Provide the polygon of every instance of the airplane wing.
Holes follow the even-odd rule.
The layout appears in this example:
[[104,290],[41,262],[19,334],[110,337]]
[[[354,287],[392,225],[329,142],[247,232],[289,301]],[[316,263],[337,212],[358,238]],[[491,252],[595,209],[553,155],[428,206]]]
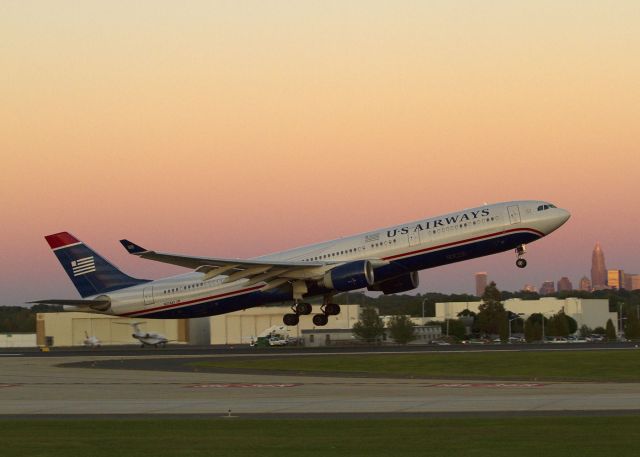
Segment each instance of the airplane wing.
[[277,278],[296,279],[305,279],[320,275],[325,272],[328,265],[333,266],[341,262],[281,261],[253,260],[201,257],[165,253],[148,250],[128,240],[124,239],[119,241],[129,253],[142,258],[192,269],[205,274],[204,281],[220,275],[229,275],[225,282],[231,282],[241,279],[250,277],[254,278],[254,282]]

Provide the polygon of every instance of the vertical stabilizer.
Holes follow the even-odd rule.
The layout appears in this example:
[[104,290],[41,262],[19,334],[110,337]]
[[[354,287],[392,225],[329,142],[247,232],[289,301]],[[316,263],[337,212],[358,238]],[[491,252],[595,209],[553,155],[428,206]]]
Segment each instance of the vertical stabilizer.
[[121,289],[148,282],[148,280],[134,278],[125,274],[85,244],[66,231],[46,236],[46,240],[76,288],[82,297],[95,295]]

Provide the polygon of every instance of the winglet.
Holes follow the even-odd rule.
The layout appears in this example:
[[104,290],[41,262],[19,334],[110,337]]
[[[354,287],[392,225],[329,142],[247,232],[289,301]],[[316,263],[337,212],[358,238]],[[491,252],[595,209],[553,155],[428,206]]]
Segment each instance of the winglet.
[[127,251],[131,254],[138,255],[143,253],[148,252],[148,250],[143,248],[140,246],[128,240],[124,239],[123,239],[119,241]]

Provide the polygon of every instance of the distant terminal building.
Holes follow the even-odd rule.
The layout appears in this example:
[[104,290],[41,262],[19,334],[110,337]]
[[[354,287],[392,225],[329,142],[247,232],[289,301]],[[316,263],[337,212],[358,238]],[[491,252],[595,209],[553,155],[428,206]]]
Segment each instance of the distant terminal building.
[[553,281],[544,281],[542,285],[539,290],[539,295],[543,296],[553,294],[555,293],[555,286]]
[[567,291],[571,291],[573,290],[573,286],[570,280],[566,277],[562,277],[557,283],[557,291],[560,292]]
[[[546,297],[538,300],[532,300],[510,299],[503,302],[506,310],[516,313],[522,313],[525,319],[532,314],[541,313],[548,317],[561,311],[576,320],[579,328],[583,325],[593,328],[601,326],[605,327],[607,320],[611,319],[618,332],[617,312],[609,312],[609,304],[607,299],[587,299],[573,298],[559,299],[551,297]],[[429,319],[436,321],[443,321],[447,319],[456,319],[461,311],[468,309],[476,313],[479,311],[478,306],[483,302],[477,301],[475,302],[458,302],[436,303],[436,316]]]
[[590,292],[592,289],[591,285],[591,281],[585,276],[583,276],[580,281],[579,286],[579,290],[582,291]]
[[488,277],[486,272],[479,272],[475,274],[475,280],[476,296],[481,297],[483,296],[486,288],[487,287],[487,283]]
[[527,292],[536,292],[535,286],[527,283],[523,286],[522,291]]
[[607,286],[612,289],[616,289],[618,290],[624,288],[624,270],[612,269],[607,271]]
[[597,242],[592,253],[591,282],[592,290],[602,290],[607,288],[607,270],[605,264],[605,257],[599,242]]

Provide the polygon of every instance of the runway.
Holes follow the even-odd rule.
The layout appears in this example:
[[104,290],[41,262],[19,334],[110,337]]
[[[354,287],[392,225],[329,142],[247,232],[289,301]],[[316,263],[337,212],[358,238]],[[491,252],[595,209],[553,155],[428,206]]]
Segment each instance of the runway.
[[[117,416],[147,415],[151,417],[220,417],[229,415],[239,417],[370,417],[474,415],[478,416],[537,415],[640,414],[640,383],[579,383],[515,382],[424,379],[363,378],[340,376],[313,376],[185,371],[168,371],[166,366],[171,358],[156,352],[153,357],[96,356],[92,354],[62,357],[7,357],[0,359],[0,415],[16,417],[54,417],[71,415],[108,417]],[[137,361],[147,369],[129,369]],[[102,368],[108,365],[122,365],[121,369]],[[83,361],[88,368],[69,364]],[[198,357],[183,355],[179,360]],[[153,369],[154,360],[160,370]]]

